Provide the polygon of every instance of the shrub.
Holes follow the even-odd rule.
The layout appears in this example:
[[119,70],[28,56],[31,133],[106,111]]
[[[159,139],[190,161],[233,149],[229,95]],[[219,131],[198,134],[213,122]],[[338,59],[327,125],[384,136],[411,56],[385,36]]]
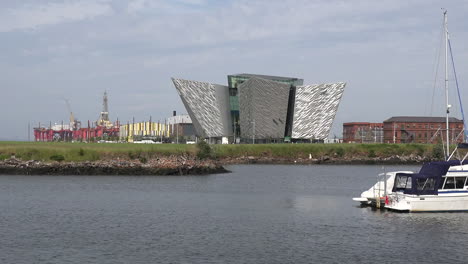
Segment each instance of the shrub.
[[425,149],[424,148],[422,145],[416,145],[416,147],[415,147],[417,151],[417,155],[422,156],[424,156]]
[[5,160],[11,157],[9,156],[11,155],[5,154],[1,154],[0,152],[0,161]]
[[438,144],[434,146],[432,152],[432,157],[435,159],[443,159],[444,155],[443,146],[440,144]]
[[345,153],[344,149],[342,147],[338,147],[336,150],[336,153],[338,157],[343,157]]
[[66,158],[62,155],[60,154],[55,154],[51,156],[50,155],[50,160],[52,160],[60,162],[64,160]]
[[84,156],[85,152],[84,152],[83,148],[80,148],[78,153],[80,157],[81,156]]
[[212,158],[212,150],[208,143],[203,140],[200,140],[197,144],[197,154],[196,154],[199,159],[205,159]]

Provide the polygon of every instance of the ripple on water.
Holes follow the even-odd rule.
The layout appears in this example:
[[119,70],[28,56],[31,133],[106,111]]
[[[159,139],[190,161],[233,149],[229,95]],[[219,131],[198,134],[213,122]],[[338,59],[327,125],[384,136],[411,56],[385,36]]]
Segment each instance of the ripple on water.
[[[466,252],[464,239],[468,233],[467,214],[401,214],[356,207],[351,198],[376,182],[376,174],[382,171],[381,166],[316,166],[270,165],[241,165],[228,167],[234,173],[205,176],[160,177],[32,176],[0,176],[0,251],[0,263],[265,263],[349,263],[404,262],[437,263],[446,261],[462,262]],[[387,166],[386,171],[402,168]]]

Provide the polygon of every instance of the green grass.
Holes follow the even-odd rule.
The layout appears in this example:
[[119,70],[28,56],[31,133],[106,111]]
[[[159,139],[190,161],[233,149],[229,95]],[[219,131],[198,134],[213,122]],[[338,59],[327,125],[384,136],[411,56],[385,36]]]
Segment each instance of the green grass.
[[92,161],[109,158],[126,158],[137,159],[142,157],[149,158],[158,156],[179,155],[184,154],[193,155],[197,152],[195,145],[174,144],[136,144],[114,143],[116,144],[78,143],[50,142],[0,142],[0,159],[8,158],[13,154],[18,158],[25,160],[32,160],[50,161],[52,155],[63,155],[66,161]]
[[[111,144],[83,143],[30,142],[0,142],[0,161],[13,155],[24,160],[32,160],[50,161],[54,155],[62,155],[65,161],[93,161],[101,159],[129,158],[145,160],[159,156],[178,155],[188,155],[195,156],[197,152],[197,145],[175,144],[142,144],[120,143]],[[359,157],[363,158],[382,157],[388,157],[396,155],[408,155],[413,154],[428,157],[433,157],[435,145],[425,144],[254,144],[243,144],[239,145],[211,145],[214,158],[234,158],[244,156],[280,158],[308,158],[310,153],[313,159],[328,156],[346,158]]]
[[324,156],[347,157],[359,156],[362,157],[375,157],[380,156],[387,157],[395,155],[408,155],[413,154],[423,156],[431,156],[434,145],[416,144],[260,144],[256,145],[214,145],[216,156],[221,158],[225,157],[248,156],[265,156],[281,158],[308,158],[309,154],[314,158],[319,158]]

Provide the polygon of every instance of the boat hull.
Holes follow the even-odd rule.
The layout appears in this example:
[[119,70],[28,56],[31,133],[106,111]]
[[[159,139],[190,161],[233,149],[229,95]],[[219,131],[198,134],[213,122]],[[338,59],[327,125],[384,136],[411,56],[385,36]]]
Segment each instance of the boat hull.
[[392,210],[398,211],[419,212],[445,212],[468,211],[468,193],[464,192],[459,194],[455,193],[434,195],[398,195],[389,197],[389,201],[385,208]]

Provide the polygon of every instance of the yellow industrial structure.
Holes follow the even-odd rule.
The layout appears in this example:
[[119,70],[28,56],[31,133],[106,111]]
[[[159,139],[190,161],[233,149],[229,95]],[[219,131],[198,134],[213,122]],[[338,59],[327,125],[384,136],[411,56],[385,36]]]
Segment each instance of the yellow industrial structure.
[[161,142],[163,141],[163,138],[169,138],[171,133],[170,132],[170,125],[154,122],[140,122],[138,123],[131,123],[124,125],[120,125],[120,141],[133,142],[137,140],[141,140],[144,137],[152,138],[156,139]]

